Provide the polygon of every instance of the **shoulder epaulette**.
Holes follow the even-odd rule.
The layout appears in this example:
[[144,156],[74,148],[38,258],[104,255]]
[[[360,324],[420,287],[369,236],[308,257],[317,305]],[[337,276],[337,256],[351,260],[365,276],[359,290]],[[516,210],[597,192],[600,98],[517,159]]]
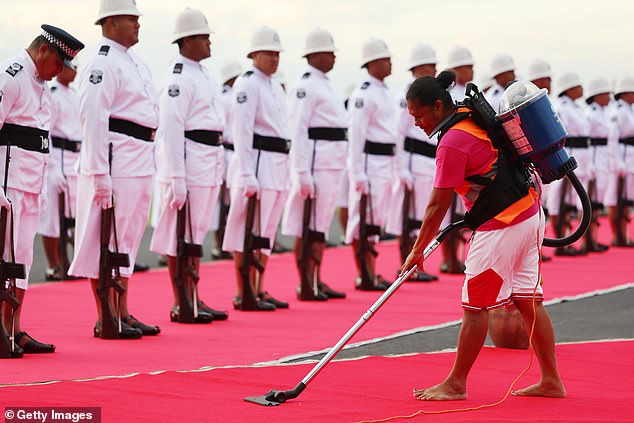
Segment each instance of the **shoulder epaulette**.
[[177,63],[174,65],[173,72],[171,73],[176,74],[180,74],[182,73],[183,65],[182,63]]
[[15,77],[15,76],[19,71],[23,69],[23,66],[20,64],[16,62],[15,62],[6,69],[6,72],[12,76]]
[[368,88],[370,86],[370,82],[368,81],[364,81],[360,88],[360,89],[364,90]]
[[110,46],[106,45],[102,45],[99,50],[98,55],[100,55],[107,56],[109,52],[110,48]]
[[311,74],[310,72],[307,72],[303,74],[301,78],[304,79],[305,79],[309,78]]
[[246,71],[243,75],[245,77],[250,77],[253,73],[253,71],[251,70]]

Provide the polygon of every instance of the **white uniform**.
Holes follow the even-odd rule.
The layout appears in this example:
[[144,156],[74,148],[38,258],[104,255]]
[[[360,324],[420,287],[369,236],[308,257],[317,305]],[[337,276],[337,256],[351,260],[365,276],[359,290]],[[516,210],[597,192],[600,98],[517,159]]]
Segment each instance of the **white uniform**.
[[609,161],[608,148],[607,144],[610,131],[609,105],[606,107],[601,106],[596,103],[592,103],[586,110],[586,114],[589,124],[589,135],[591,139],[590,156],[591,162],[589,179],[595,179],[595,192],[591,201],[602,204],[604,200],[607,189],[609,179]]
[[[395,114],[396,108],[387,88],[383,82],[371,76],[367,75],[357,87],[351,96],[349,107],[349,146],[348,165],[350,185],[349,192],[349,217],[346,232],[346,242],[349,243],[359,238],[359,224],[360,220],[359,207],[361,193],[356,190],[358,184],[367,181],[369,185],[368,208],[366,215],[366,224],[384,226],[386,222],[396,159],[394,155],[396,146],[397,135]],[[368,154],[364,152],[368,147],[385,154]]]
[[621,99],[609,105],[610,126],[610,130],[608,138],[608,152],[609,158],[608,163],[610,174],[608,185],[604,201],[604,206],[616,206],[618,198],[617,188],[619,175],[625,177],[624,193],[627,200],[634,200],[634,107]]
[[[45,186],[49,146],[48,134],[51,117],[51,100],[49,88],[45,82],[37,77],[36,67],[28,53],[24,50],[17,55],[0,63],[0,170],[3,184],[7,184],[6,196],[11,202],[13,210],[13,223],[15,262],[24,264],[26,269],[26,279],[16,279],[16,286],[21,289],[28,289],[28,276],[33,258],[33,243],[40,215],[40,194],[45,198]],[[3,259],[8,259],[10,250],[9,243],[11,222],[8,218]],[[10,162],[8,174],[8,182],[4,180],[6,155],[8,142],[12,145],[10,152]],[[14,132],[24,128],[31,133],[27,137],[16,136]]]
[[[578,164],[575,174],[583,185],[587,191],[590,174],[591,159],[590,150],[584,140],[588,138],[589,130],[589,125],[582,109],[577,103],[566,96],[561,96],[555,103],[555,108],[567,133],[566,148],[570,156],[574,156]],[[547,207],[550,215],[558,216],[561,200],[561,190],[564,185],[561,180],[552,182],[548,192]],[[566,184],[569,188],[566,198],[566,203],[572,205],[576,204],[580,208],[578,197],[570,185]]]
[[430,198],[435,176],[435,152],[437,144],[436,136],[431,139],[419,128],[413,124],[413,119],[407,110],[406,93],[415,78],[410,78],[410,82],[406,83],[397,98],[398,109],[396,117],[397,121],[397,159],[399,164],[397,170],[400,176],[392,186],[392,195],[386,227],[386,232],[396,235],[402,235],[402,210],[404,198],[405,186],[401,182],[402,178],[409,179],[412,183],[413,196],[410,200],[409,218],[421,221]]
[[[229,252],[242,252],[248,199],[245,194],[245,188],[256,178],[259,186],[260,205],[256,223],[259,223],[261,236],[269,238],[272,246],[290,184],[290,172],[288,150],[287,116],[284,91],[279,81],[265,74],[254,67],[250,67],[243,75],[239,76],[234,84],[234,96],[232,108],[232,128],[235,153],[233,160],[234,168],[231,183],[231,206],[228,215],[222,249]],[[284,152],[265,150],[284,146]],[[253,148],[257,138],[264,148]],[[270,254],[270,250],[261,250],[265,254]],[[261,137],[269,137],[263,141]]]
[[[162,255],[176,256],[176,231],[177,209],[170,206],[168,193],[171,188],[170,183],[173,178],[184,178],[186,182],[190,207],[187,220],[185,239],[196,244],[202,244],[209,228],[209,218],[216,206],[220,187],[223,177],[224,161],[222,144],[222,134],[224,126],[224,113],[221,102],[220,89],[206,68],[197,62],[179,55],[171,64],[160,93],[160,113],[156,141],[157,172],[156,179],[161,189],[162,211],[151,242],[150,250]],[[193,240],[188,231],[191,223]],[[202,134],[201,138],[196,137],[196,133]]]
[[311,215],[310,229],[328,234],[329,229],[336,206],[342,178],[345,174],[345,169],[348,144],[345,140],[347,121],[344,103],[324,73],[309,65],[307,70],[294,84],[289,94],[288,104],[289,112],[289,132],[291,136],[292,146],[290,153],[292,177],[292,185],[282,222],[282,234],[301,238],[304,200],[301,195],[299,179],[301,174],[312,175],[315,192]]
[[77,187],[77,175],[76,166],[79,155],[81,140],[81,127],[78,114],[79,110],[79,95],[75,90],[55,81],[50,88],[52,96],[51,106],[52,110],[51,130],[50,131],[51,139],[47,188],[48,202],[41,215],[38,233],[44,236],[56,238],[60,237],[59,202],[59,193],[56,189],[54,178],[62,177],[66,184],[65,195],[65,212],[67,217],[75,216]]
[[462,101],[466,97],[465,93],[466,89],[466,85],[462,85],[457,83],[450,89],[450,94],[454,102]]
[[498,112],[500,101],[501,103],[502,96],[504,92],[504,88],[499,83],[495,82],[485,94],[485,97],[492,107],[496,113]]
[[[75,243],[75,256],[69,270],[71,275],[98,279],[101,208],[94,201],[93,176],[111,173],[119,251],[130,255],[130,267],[121,269],[121,275],[127,277],[131,276],[142,236],[147,223],[152,189],[152,176],[155,172],[153,133],[158,124],[158,103],[150,72],[145,63],[132,51],[110,39],[102,38],[79,74],[80,112],[83,140],[79,163],[78,202],[82,207],[77,208]],[[112,145],[112,163],[109,167],[109,145]],[[135,128],[122,130],[122,126]]]

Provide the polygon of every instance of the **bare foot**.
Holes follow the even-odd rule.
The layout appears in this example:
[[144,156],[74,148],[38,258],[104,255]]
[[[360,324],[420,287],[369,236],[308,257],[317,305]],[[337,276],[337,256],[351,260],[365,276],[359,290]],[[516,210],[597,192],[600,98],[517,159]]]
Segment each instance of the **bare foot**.
[[422,401],[440,401],[461,400],[465,400],[467,396],[465,387],[458,384],[452,384],[446,381],[442,382],[442,383],[432,387],[420,390],[414,389],[413,396]]
[[566,392],[564,387],[561,382],[557,382],[547,383],[540,381],[540,382],[531,386],[518,390],[512,392],[512,395],[519,396],[535,396],[539,397],[560,398],[566,398]]

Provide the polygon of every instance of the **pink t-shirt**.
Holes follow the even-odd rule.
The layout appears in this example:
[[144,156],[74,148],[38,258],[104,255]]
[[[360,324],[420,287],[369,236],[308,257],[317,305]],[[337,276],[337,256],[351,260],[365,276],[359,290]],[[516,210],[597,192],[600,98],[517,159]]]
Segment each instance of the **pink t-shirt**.
[[[442,138],[438,146],[436,154],[436,172],[434,187],[439,188],[455,188],[464,184],[466,177],[484,173],[488,168],[490,163],[497,158],[497,151],[491,149],[490,144],[465,131],[458,129],[450,129]],[[522,212],[508,225],[495,219],[490,220],[480,226],[478,230],[485,231],[499,229],[519,223],[534,215],[538,209],[537,200],[533,206]],[[471,209],[474,203],[463,196],[463,201],[467,210]]]

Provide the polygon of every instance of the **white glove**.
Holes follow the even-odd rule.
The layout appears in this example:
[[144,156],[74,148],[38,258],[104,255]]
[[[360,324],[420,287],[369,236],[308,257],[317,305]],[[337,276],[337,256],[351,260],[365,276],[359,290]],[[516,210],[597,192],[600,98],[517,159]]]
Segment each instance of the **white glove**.
[[53,193],[59,193],[67,191],[67,182],[63,175],[60,171],[53,171],[49,173],[49,185]]
[[181,209],[185,203],[187,194],[187,188],[186,181],[184,177],[178,177],[170,179],[171,181],[168,199],[170,208]]
[[255,194],[259,199],[260,188],[259,183],[257,179],[254,175],[248,175],[250,176],[243,177],[243,181],[244,191],[246,197],[251,197]]
[[8,209],[10,208],[10,203],[5,194],[4,195],[4,191],[0,189],[0,208],[4,207]]
[[368,194],[369,192],[369,183],[366,177],[361,179],[355,180],[355,191],[361,194]]
[[314,186],[314,181],[312,176],[309,172],[303,171],[298,173],[298,178],[300,190],[300,195],[304,198],[311,197],[309,198],[314,198],[315,191]]
[[400,184],[404,186],[408,190],[412,190],[413,184],[413,177],[410,171],[404,168],[400,170],[399,174]]
[[106,174],[102,175],[93,175],[94,200],[96,204],[100,206],[105,209],[106,208],[112,207],[112,180],[110,175]]

